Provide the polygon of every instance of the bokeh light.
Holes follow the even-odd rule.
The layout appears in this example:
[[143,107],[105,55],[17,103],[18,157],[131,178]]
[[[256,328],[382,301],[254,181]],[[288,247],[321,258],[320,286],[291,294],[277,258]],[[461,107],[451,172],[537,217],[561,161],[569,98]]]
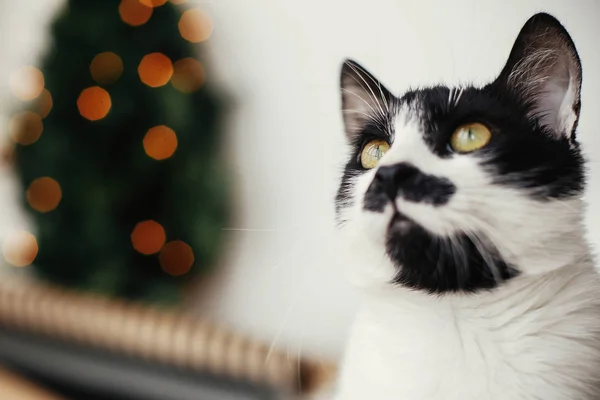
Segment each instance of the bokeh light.
[[173,4],[183,4],[188,2],[188,0],[171,0],[169,1]]
[[184,242],[179,240],[175,240],[165,244],[162,248],[159,255],[159,261],[162,269],[167,273],[173,276],[178,276],[183,275],[189,272],[194,262],[194,256],[192,248]]
[[152,7],[149,7],[143,4],[138,0],[122,0],[118,8],[120,16],[123,22],[129,25],[134,26],[138,26],[142,25],[148,21],[152,15],[153,9]]
[[161,53],[153,53],[144,56],[138,67],[138,73],[142,82],[151,87],[157,87],[162,86],[169,82],[173,74],[173,66],[171,61],[168,57]]
[[190,93],[196,91],[203,85],[205,77],[204,70],[200,62],[192,58],[184,58],[174,63],[174,72],[171,81],[172,85],[178,90],[185,93]]
[[11,75],[9,85],[12,93],[19,99],[25,101],[33,100],[41,94],[45,84],[44,77],[40,70],[32,66],[24,66]]
[[80,113],[84,118],[94,121],[104,118],[108,113],[112,105],[109,93],[104,89],[97,86],[87,88],[82,91],[77,101],[77,105]]
[[50,93],[46,88],[41,93],[39,97],[35,101],[35,111],[39,114],[41,118],[46,118],[50,112],[53,106],[53,101],[52,97]]
[[40,212],[45,213],[54,210],[59,204],[62,198],[62,191],[58,182],[52,178],[48,177],[42,177],[34,180],[30,185],[26,193],[26,198],[29,205],[34,209]]
[[166,0],[139,0],[140,2],[141,3],[149,7],[158,7],[163,5],[168,1]]
[[19,231],[12,234],[5,239],[2,245],[2,251],[5,261],[11,265],[17,267],[24,267],[30,265],[35,259],[38,253],[38,244],[36,238],[30,232],[24,231]]
[[166,240],[166,236],[165,231],[162,225],[152,220],[148,220],[139,223],[135,226],[131,234],[131,240],[134,248],[139,252],[146,255],[154,254],[159,252],[163,246]]
[[121,57],[112,52],[104,52],[95,56],[90,65],[90,71],[93,79],[99,84],[106,85],[115,83],[121,76],[123,72],[123,63]]
[[189,42],[196,43],[202,42],[208,39],[212,33],[213,27],[212,20],[199,8],[195,8],[184,11],[178,24],[179,29],[181,36]]
[[14,115],[9,122],[9,133],[10,137],[13,141],[22,145],[30,145],[36,142],[40,137],[43,131],[43,124],[40,115],[31,111],[23,111]]
[[176,150],[178,145],[177,137],[174,131],[165,125],[161,125],[149,129],[143,140],[143,146],[147,155],[152,158],[158,160],[163,160],[172,156]]

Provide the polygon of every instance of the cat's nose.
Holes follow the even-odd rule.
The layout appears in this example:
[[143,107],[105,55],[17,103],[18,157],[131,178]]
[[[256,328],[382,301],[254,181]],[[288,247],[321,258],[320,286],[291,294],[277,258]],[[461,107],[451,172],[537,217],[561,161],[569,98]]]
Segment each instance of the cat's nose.
[[440,206],[447,203],[452,196],[456,191],[455,185],[447,178],[426,174],[410,163],[398,163],[396,164],[383,166],[379,167],[364,197],[364,208],[376,212],[382,212],[387,204],[391,203],[394,204],[397,197],[401,197],[409,202],[426,203],[435,206]]
[[419,179],[420,171],[412,165],[405,163],[399,163],[387,166],[381,166],[376,173],[374,179],[380,186],[383,192],[388,196],[390,200],[394,200],[398,193],[399,188],[402,187],[405,182]]

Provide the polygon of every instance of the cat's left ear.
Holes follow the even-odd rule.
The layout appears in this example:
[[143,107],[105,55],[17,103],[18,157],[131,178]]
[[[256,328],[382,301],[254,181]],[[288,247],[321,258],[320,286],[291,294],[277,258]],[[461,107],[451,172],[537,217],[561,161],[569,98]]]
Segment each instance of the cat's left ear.
[[346,60],[343,65],[341,70],[340,83],[344,124],[347,138],[349,142],[354,142],[367,124],[372,122],[384,125],[389,115],[392,94],[372,75],[364,68],[356,62],[351,60]]
[[536,120],[545,131],[557,138],[563,137],[574,138],[580,111],[580,95],[582,80],[582,67],[576,48],[569,34],[557,19],[548,14],[540,13],[530,18],[522,28],[513,46],[507,63],[495,83],[503,86],[513,92],[529,109],[529,117]]

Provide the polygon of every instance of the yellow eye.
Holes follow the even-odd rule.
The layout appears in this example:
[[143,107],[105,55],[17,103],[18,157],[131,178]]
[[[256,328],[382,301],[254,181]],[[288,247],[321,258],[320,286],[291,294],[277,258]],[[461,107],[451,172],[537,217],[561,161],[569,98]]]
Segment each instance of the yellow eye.
[[487,145],[490,140],[492,135],[489,129],[485,125],[478,123],[468,123],[460,126],[454,131],[450,140],[451,147],[458,153],[468,153],[479,149]]
[[382,140],[373,140],[366,145],[363,149],[361,155],[361,163],[363,167],[367,169],[371,169],[375,167],[384,154],[389,150],[390,146],[386,141]]

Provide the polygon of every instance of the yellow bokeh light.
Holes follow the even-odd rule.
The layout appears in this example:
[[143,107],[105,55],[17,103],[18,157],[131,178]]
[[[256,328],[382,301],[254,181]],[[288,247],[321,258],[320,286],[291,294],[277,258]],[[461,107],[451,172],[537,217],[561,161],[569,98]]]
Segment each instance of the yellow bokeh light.
[[13,141],[22,145],[30,145],[36,142],[40,137],[43,131],[43,127],[42,118],[36,113],[29,111],[24,111],[19,113],[18,113],[12,117],[9,123],[9,135]]
[[146,255],[154,254],[159,252],[163,246],[166,240],[166,236],[165,231],[162,225],[152,220],[148,220],[138,223],[133,230],[131,236],[131,240],[134,248],[139,252]]
[[173,74],[173,66],[171,61],[168,57],[161,53],[152,53],[143,57],[138,67],[138,73],[142,82],[151,87],[157,87],[162,86],[169,82]]
[[177,137],[174,131],[165,125],[161,125],[149,129],[143,140],[143,146],[147,155],[152,158],[158,160],[163,160],[172,156],[176,150],[178,145]]
[[89,120],[94,121],[104,118],[108,113],[112,105],[109,93],[104,89],[97,86],[87,88],[82,91],[77,101],[78,108],[81,115]]
[[159,261],[162,269],[167,273],[173,276],[178,276],[183,275],[189,272],[194,262],[194,254],[192,248],[184,242],[179,240],[175,240],[167,243],[161,249],[159,256]]
[[158,7],[163,5],[168,1],[166,0],[139,0],[140,2],[146,6],[151,7]]
[[202,42],[208,39],[212,33],[213,27],[212,21],[205,12],[198,8],[195,8],[184,11],[178,24],[179,29],[181,36],[189,42],[196,43]]
[[196,91],[203,85],[205,76],[202,64],[193,58],[184,58],[174,63],[174,72],[171,81],[172,85],[181,92],[188,93]]
[[35,107],[36,111],[40,116],[42,118],[46,118],[50,112],[53,106],[53,101],[52,97],[50,93],[47,89],[44,89],[40,95],[35,101]]
[[26,196],[28,204],[34,209],[40,212],[45,213],[54,210],[59,204],[62,198],[62,191],[60,186],[57,181],[49,177],[42,177],[34,180],[27,189]]
[[121,57],[112,52],[104,52],[95,56],[90,65],[90,71],[93,79],[99,84],[106,85],[115,83],[121,76],[123,72],[123,63]]
[[24,66],[15,72],[10,78],[9,85],[12,93],[19,99],[25,101],[33,100],[41,94],[45,84],[44,77],[40,70],[32,66]]
[[24,267],[30,265],[35,259],[38,253],[38,244],[36,239],[30,232],[24,231],[20,231],[12,234],[5,239],[2,245],[2,251],[5,261],[15,267]]
[[148,21],[152,15],[153,9],[141,3],[140,0],[122,0],[118,8],[119,13],[122,21],[132,26],[138,26],[142,25]]

